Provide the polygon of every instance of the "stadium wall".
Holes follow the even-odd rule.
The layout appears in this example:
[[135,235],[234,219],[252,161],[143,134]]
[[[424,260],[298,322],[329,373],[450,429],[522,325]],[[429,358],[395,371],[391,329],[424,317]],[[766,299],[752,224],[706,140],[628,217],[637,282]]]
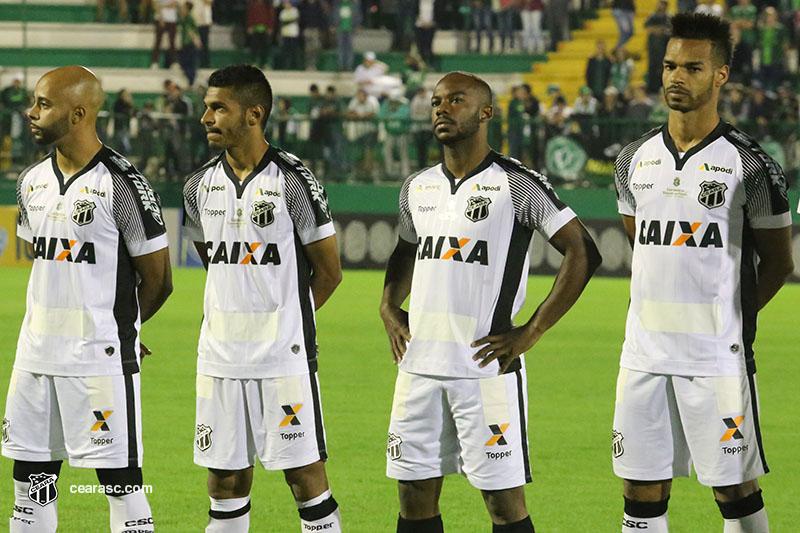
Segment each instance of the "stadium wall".
[[[397,200],[400,187],[331,184],[326,187],[334,216],[343,266],[352,269],[383,269],[397,240]],[[624,277],[630,274],[631,251],[617,214],[615,192],[609,189],[584,189],[580,190],[560,190],[559,195],[579,215],[600,248],[604,260],[599,275]],[[191,243],[183,237],[180,227],[181,213],[181,187],[177,184],[160,184],[158,189],[161,196],[170,240],[172,265],[200,267],[200,262]],[[13,182],[4,182],[0,188],[0,266],[16,266],[30,264],[31,260],[22,242],[15,238],[15,211]],[[560,265],[561,255],[536,234],[530,249],[530,273],[535,274],[554,274]],[[791,281],[800,282],[800,217],[794,213],[793,242],[793,254],[796,268]],[[793,208],[798,205],[798,191],[790,191],[790,201]]]

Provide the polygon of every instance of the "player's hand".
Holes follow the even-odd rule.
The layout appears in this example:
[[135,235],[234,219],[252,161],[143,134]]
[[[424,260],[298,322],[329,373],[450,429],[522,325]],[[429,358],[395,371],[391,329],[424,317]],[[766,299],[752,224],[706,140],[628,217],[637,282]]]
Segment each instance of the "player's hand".
[[148,349],[144,344],[140,342],[140,359],[143,361],[146,356],[152,354],[151,350]]
[[406,343],[411,340],[409,325],[409,317],[408,312],[399,307],[389,304],[382,304],[380,310],[380,314],[390,341],[392,352],[393,360],[396,365],[400,363],[406,351]]
[[526,324],[527,325],[514,327],[510,330],[504,333],[486,336],[473,342],[470,346],[474,348],[484,345],[473,357],[473,361],[480,361],[478,367],[483,368],[498,358],[500,365],[499,375],[505,373],[513,361],[535,344],[541,336],[540,332]]

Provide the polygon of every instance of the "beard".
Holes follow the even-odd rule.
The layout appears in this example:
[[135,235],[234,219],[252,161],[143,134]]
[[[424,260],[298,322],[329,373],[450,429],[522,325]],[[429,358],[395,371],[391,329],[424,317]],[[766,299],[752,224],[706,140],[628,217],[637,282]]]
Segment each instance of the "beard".
[[448,146],[454,144],[471,137],[477,132],[480,126],[481,122],[479,113],[476,113],[473,117],[458,125],[456,131],[452,133],[437,134],[434,128],[434,134],[437,140],[442,144]]
[[713,80],[709,82],[707,88],[694,95],[688,92],[678,93],[682,96],[682,100],[677,101],[671,98],[668,88],[664,88],[665,99],[668,107],[673,110],[685,113],[698,109],[710,101],[713,95]]
[[36,126],[39,128],[38,135],[34,134],[34,142],[39,145],[49,145],[55,143],[69,132],[69,117],[67,113],[63,118],[57,120],[50,125],[45,127],[41,126]]

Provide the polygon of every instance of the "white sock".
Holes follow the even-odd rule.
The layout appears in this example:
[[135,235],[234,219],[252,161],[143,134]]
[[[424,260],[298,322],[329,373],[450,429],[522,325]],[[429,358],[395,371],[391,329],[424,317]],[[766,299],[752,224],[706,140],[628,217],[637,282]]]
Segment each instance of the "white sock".
[[337,503],[331,494],[330,488],[320,495],[306,502],[296,502],[299,512],[301,520],[301,531],[305,532],[314,531],[321,531],[333,533],[342,533],[341,519]]
[[668,514],[666,513],[657,517],[645,518],[633,517],[624,512],[622,527],[622,533],[641,533],[646,530],[649,533],[668,533]]
[[209,524],[206,528],[206,533],[248,533],[250,521],[250,498],[247,496],[242,498],[220,499],[210,498]]
[[154,532],[154,524],[150,507],[148,501],[144,492],[140,491],[120,496],[113,496],[107,495],[110,508],[110,521],[111,533],[122,533],[131,530],[138,532]]
[[30,482],[25,482],[14,479],[15,497],[13,513],[9,520],[11,533],[54,533],[57,528],[57,501],[55,500],[43,506],[31,500],[29,494]]
[[765,508],[761,508],[760,510],[752,514],[736,519],[724,519],[724,533],[769,533],[769,525]]

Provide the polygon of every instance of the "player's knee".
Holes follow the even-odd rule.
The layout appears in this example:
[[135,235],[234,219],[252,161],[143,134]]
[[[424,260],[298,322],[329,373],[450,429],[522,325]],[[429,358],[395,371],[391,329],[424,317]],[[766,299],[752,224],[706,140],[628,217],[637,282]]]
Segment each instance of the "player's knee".
[[510,490],[490,491],[482,491],[483,497],[488,511],[494,524],[508,524],[516,522],[528,515],[523,490],[515,489]]
[[222,470],[210,468],[207,486],[209,496],[212,498],[222,499],[239,498],[245,497],[249,495],[252,472],[252,468],[241,470]]
[[762,492],[760,489],[740,499],[728,501],[723,501],[717,500],[717,504],[723,517],[729,520],[739,519],[753,514],[764,508],[764,504],[762,496]]
[[623,494],[626,499],[643,502],[658,502],[666,500],[669,498],[671,487],[671,480],[658,481],[652,482],[647,482],[628,480],[623,480]]
[[731,502],[743,499],[759,491],[759,486],[757,480],[752,480],[740,484],[728,486],[714,487],[715,497],[717,501],[726,502]]
[[401,509],[401,514],[404,518],[413,519],[422,519],[434,517],[439,514],[438,505],[438,500],[437,479],[428,479],[430,480],[399,481],[398,486],[398,491]]
[[105,494],[112,496],[122,496],[140,490],[143,483],[142,471],[140,467],[127,467],[129,468],[109,469],[96,469],[97,478],[99,483],[105,487]]
[[31,482],[30,476],[44,473],[59,476],[62,463],[62,461],[37,462],[15,460],[13,468],[13,479],[23,482]]

